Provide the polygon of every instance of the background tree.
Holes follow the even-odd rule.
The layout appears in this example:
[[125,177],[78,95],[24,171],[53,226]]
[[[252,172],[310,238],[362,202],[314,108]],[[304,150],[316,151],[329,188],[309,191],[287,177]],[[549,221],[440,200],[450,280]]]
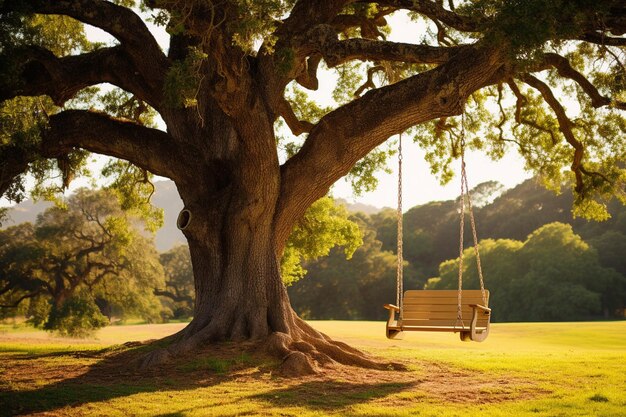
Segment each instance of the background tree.
[[174,318],[179,319],[191,317],[193,313],[194,287],[193,274],[189,249],[186,245],[179,245],[160,255],[160,262],[163,267],[165,277],[164,288],[155,288],[155,295],[166,298],[165,304],[170,310],[167,314]]
[[285,247],[281,262],[281,273],[283,281],[286,285],[290,285],[302,278],[307,272],[303,266],[303,262],[313,260],[323,256],[327,256],[334,246],[342,247],[345,259],[350,259],[355,250],[363,243],[361,231],[358,224],[349,219],[347,210],[345,206],[336,204],[332,198],[324,197],[311,205],[300,222],[296,225]]
[[[294,308],[301,317],[309,319],[333,319],[368,320],[383,319],[386,311],[379,307],[393,299],[396,287],[396,256],[392,252],[381,250],[382,244],[377,238],[376,232],[369,217],[360,212],[351,217],[358,225],[363,234],[363,243],[354,253],[350,259],[346,259],[341,248],[332,249],[328,257],[305,262],[307,273],[304,279],[295,283],[288,289]],[[407,264],[407,285],[415,287],[421,284],[416,279],[418,274]]]
[[149,320],[158,319],[160,306],[151,290],[163,281],[161,268],[155,248],[131,223],[138,221],[130,217],[122,210],[116,194],[110,191],[91,191],[81,188],[67,201],[67,208],[52,207],[40,215],[35,225],[25,224],[2,231],[2,275],[0,279],[4,308],[17,308],[21,302],[31,299],[34,307],[29,310],[35,325],[42,325],[47,329],[71,333],[101,327],[108,322],[102,314],[123,318],[128,315],[140,315]]
[[[292,230],[310,205],[325,195],[332,184],[347,174],[366,175],[383,162],[385,153],[375,150],[390,137],[417,125],[422,128],[418,139],[435,171],[448,179],[450,161],[460,153],[460,119],[452,117],[465,112],[465,130],[482,134],[467,139],[469,147],[482,149],[497,159],[513,144],[549,185],[562,184],[562,169],[569,166],[579,214],[602,217],[602,198],[615,194],[623,198],[623,143],[619,139],[626,129],[621,110],[625,109],[623,54],[626,12],[620,0],[603,0],[598,2],[473,0],[461,3],[432,1],[284,0],[206,2],[191,0],[145,0],[140,3],[171,36],[165,54],[129,0],[19,0],[2,2],[0,100],[48,96],[47,105],[26,108],[33,124],[17,125],[3,133],[0,192],[18,196],[23,172],[37,173],[56,166],[36,162],[53,157],[66,183],[87,160],[80,149],[117,157],[136,165],[138,173],[149,172],[174,179],[188,212],[181,219],[193,263],[196,294],[194,319],[168,348],[152,352],[143,364],[159,362],[214,340],[269,339],[274,353],[286,358],[285,369],[313,372],[330,358],[346,363],[381,367],[364,356],[317,333],[293,313],[280,274],[280,260]],[[58,53],[47,47],[34,20],[40,15],[60,16],[98,27],[116,38],[111,46],[75,43],[82,34],[66,30],[73,45]],[[387,17],[398,10],[415,19],[424,30],[410,43],[391,42]],[[308,100],[302,89],[318,89],[322,63],[338,72],[333,104],[323,108]],[[107,82],[125,91],[108,100],[83,95],[86,88]],[[159,113],[167,128],[163,131],[142,125],[142,116],[150,108]],[[304,140],[280,141],[274,129],[280,116],[294,135],[306,134]],[[578,101],[579,114],[566,110],[561,102],[570,99]]]
[[[598,317],[605,311],[617,311],[615,291],[623,288],[626,278],[614,270],[600,265],[597,252],[573,232],[570,224],[552,223],[543,226],[532,233],[525,242],[510,240],[483,240],[480,244],[480,251],[485,277],[489,278],[487,285],[491,291],[490,305],[494,310],[494,321],[557,321],[586,319],[593,316]],[[458,278],[458,259],[443,262],[440,267],[440,278],[431,279],[427,288],[440,289],[456,289]],[[464,251],[463,286],[468,289],[478,289],[479,285],[473,248]]]

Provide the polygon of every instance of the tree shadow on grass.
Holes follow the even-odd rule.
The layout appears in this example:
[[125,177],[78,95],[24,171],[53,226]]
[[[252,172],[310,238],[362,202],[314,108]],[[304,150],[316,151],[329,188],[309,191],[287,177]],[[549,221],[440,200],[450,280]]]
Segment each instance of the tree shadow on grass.
[[[130,396],[136,394],[175,390],[180,391],[204,388],[239,379],[245,374],[245,380],[253,381],[268,377],[279,363],[244,345],[228,344],[211,346],[193,356],[180,358],[170,363],[149,371],[135,371],[134,360],[151,350],[160,347],[158,343],[134,347],[120,347],[98,351],[72,351],[25,355],[9,358],[12,362],[4,364],[10,390],[0,388],[0,416],[11,416],[55,411],[65,407],[78,407],[85,404],[102,402]],[[279,407],[298,406],[322,410],[340,407],[383,397],[405,389],[412,384],[374,381],[340,382],[323,378],[310,380],[286,379],[288,387],[249,397],[253,400],[265,401]],[[56,357],[60,362],[52,366],[38,361]],[[84,362],[71,363],[75,357],[92,359],[96,363]],[[172,410],[167,416],[181,415],[179,410]],[[62,363],[63,356],[68,358],[69,365]]]
[[[137,393],[154,391],[159,388],[148,378],[129,377],[131,373],[123,370],[124,362],[131,359],[136,355],[137,349],[126,350],[117,354],[108,349],[96,351],[58,351],[43,353],[19,353],[6,358],[5,370],[6,378],[10,384],[22,386],[26,388],[0,391],[0,416],[8,416],[50,411],[66,406],[72,406],[126,396]],[[56,367],[47,366],[40,361],[50,359],[64,359],[68,359]],[[89,365],[72,363],[75,358],[92,358],[98,362]],[[16,381],[10,381],[9,372],[17,372]],[[57,380],[34,389],[32,385],[40,385],[47,380]]]
[[311,381],[295,386],[273,390],[262,394],[248,397],[255,400],[261,400],[279,407],[304,407],[316,411],[330,411],[384,397],[406,390],[415,386],[416,382],[386,383],[361,383],[330,381]]

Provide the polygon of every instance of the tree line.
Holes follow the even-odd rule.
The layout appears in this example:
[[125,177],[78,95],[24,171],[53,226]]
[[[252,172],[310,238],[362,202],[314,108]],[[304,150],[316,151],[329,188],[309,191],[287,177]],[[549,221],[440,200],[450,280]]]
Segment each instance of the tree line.
[[[491,291],[490,306],[494,308],[493,321],[548,321],[608,318],[624,318],[626,294],[626,209],[617,202],[606,206],[611,218],[600,222],[571,217],[572,196],[566,193],[557,194],[542,187],[535,179],[530,179],[490,201],[501,188],[496,182],[480,184],[472,190],[472,198],[477,204],[475,211],[486,287]],[[379,320],[387,318],[381,305],[396,301],[396,259],[397,223],[395,210],[387,209],[369,216],[359,213],[351,215],[363,231],[364,244],[354,253],[351,261],[346,261],[338,250],[333,250],[329,257],[306,262],[307,276],[289,288],[292,304],[301,316],[311,319],[344,319]],[[459,224],[458,200],[432,202],[411,208],[404,215],[404,289],[456,289],[458,276]],[[464,268],[464,289],[479,288],[473,249],[466,244]],[[471,231],[465,229],[464,242],[472,242]]]
[[[0,231],[0,317],[26,316],[33,325],[65,334],[82,335],[116,320],[138,317],[151,322],[192,318],[195,294],[191,261],[187,245],[181,245],[159,255],[138,214],[124,209],[114,191],[81,189],[68,200],[65,207],[52,207],[40,215],[34,224],[24,223]],[[495,321],[552,321],[623,317],[626,293],[626,210],[618,204],[608,207],[612,217],[603,223],[570,218],[571,197],[556,195],[538,186],[534,180],[529,180],[489,202],[501,187],[495,182],[481,184],[473,190],[479,232],[482,264]],[[374,214],[352,213],[326,197],[315,204],[292,234],[283,257],[282,271],[294,308],[303,318],[377,320],[386,318],[382,304],[396,301],[396,211],[388,208]],[[442,201],[417,206],[404,213],[404,288],[456,289],[458,269],[458,201]],[[479,288],[473,248],[466,248],[464,255],[464,288]],[[472,241],[467,230],[466,242]]]

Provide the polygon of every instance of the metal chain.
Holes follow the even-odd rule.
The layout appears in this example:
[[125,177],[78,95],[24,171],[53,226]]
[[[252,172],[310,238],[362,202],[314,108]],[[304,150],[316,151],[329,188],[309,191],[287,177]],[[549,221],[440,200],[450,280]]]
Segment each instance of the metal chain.
[[399,136],[398,155],[398,191],[397,214],[397,291],[397,297],[396,304],[400,309],[400,318],[402,318],[402,310],[403,274],[403,226],[402,203],[402,161],[403,157],[402,152],[402,132]]
[[460,205],[459,251],[458,287],[457,298],[457,323],[460,323],[463,328],[465,327],[463,322],[462,313],[462,280],[463,268],[464,232],[465,201],[465,192],[466,182],[464,181],[465,175],[464,144],[464,119],[462,123],[461,140],[461,182]]
[[479,245],[472,206],[471,201],[469,190],[467,176],[464,172],[464,179],[467,196],[468,207],[470,216],[471,226],[473,236],[474,246],[474,250],[476,258],[477,268],[479,277],[482,300],[484,306],[487,306],[487,301],[486,292],[484,286],[484,282],[479,251]]
[[476,228],[468,182],[464,155],[465,143],[465,115],[463,112],[462,117],[461,138],[460,142],[461,150],[461,196],[460,243],[459,269],[458,278],[457,320],[462,322],[462,310],[461,306],[462,300],[462,282],[463,260],[463,249],[464,221],[466,198],[469,213],[476,259],[483,305],[487,306],[487,300],[479,251],[479,246]]

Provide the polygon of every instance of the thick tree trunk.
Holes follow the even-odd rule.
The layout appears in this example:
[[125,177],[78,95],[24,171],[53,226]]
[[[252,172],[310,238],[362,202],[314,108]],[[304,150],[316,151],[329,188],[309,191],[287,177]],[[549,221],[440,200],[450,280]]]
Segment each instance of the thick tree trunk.
[[[181,220],[189,244],[194,273],[196,295],[194,317],[191,323],[176,336],[169,347],[152,353],[143,359],[142,366],[150,366],[168,360],[172,357],[192,351],[213,342],[228,341],[255,341],[271,354],[282,359],[281,373],[292,376],[315,373],[322,367],[335,363],[377,368],[383,368],[389,365],[375,360],[343,343],[334,341],[315,330],[297,316],[291,308],[286,289],[281,279],[273,219],[277,196],[266,187],[262,195],[249,194],[234,186],[223,198],[198,198],[198,190],[184,200],[191,215]],[[264,178],[263,182],[272,182],[271,178]],[[185,196],[185,190],[181,188],[181,195]]]
[[[283,360],[283,372],[295,375],[313,373],[321,366],[337,362],[368,367],[387,367],[341,342],[334,342],[297,317],[290,305],[286,289],[281,279],[279,262],[284,242],[278,240],[277,209],[281,196],[281,173],[276,148],[272,118],[268,115],[263,102],[251,97],[244,115],[227,115],[214,103],[208,103],[206,124],[185,122],[174,115],[168,122],[169,133],[186,139],[190,150],[182,153],[185,160],[176,162],[186,168],[175,181],[185,206],[178,224],[188,240],[193,268],[196,298],[193,321],[174,338],[170,347],[152,353],[143,359],[143,366],[149,366],[214,342],[225,341],[254,341]],[[291,198],[304,198],[297,195]]]

